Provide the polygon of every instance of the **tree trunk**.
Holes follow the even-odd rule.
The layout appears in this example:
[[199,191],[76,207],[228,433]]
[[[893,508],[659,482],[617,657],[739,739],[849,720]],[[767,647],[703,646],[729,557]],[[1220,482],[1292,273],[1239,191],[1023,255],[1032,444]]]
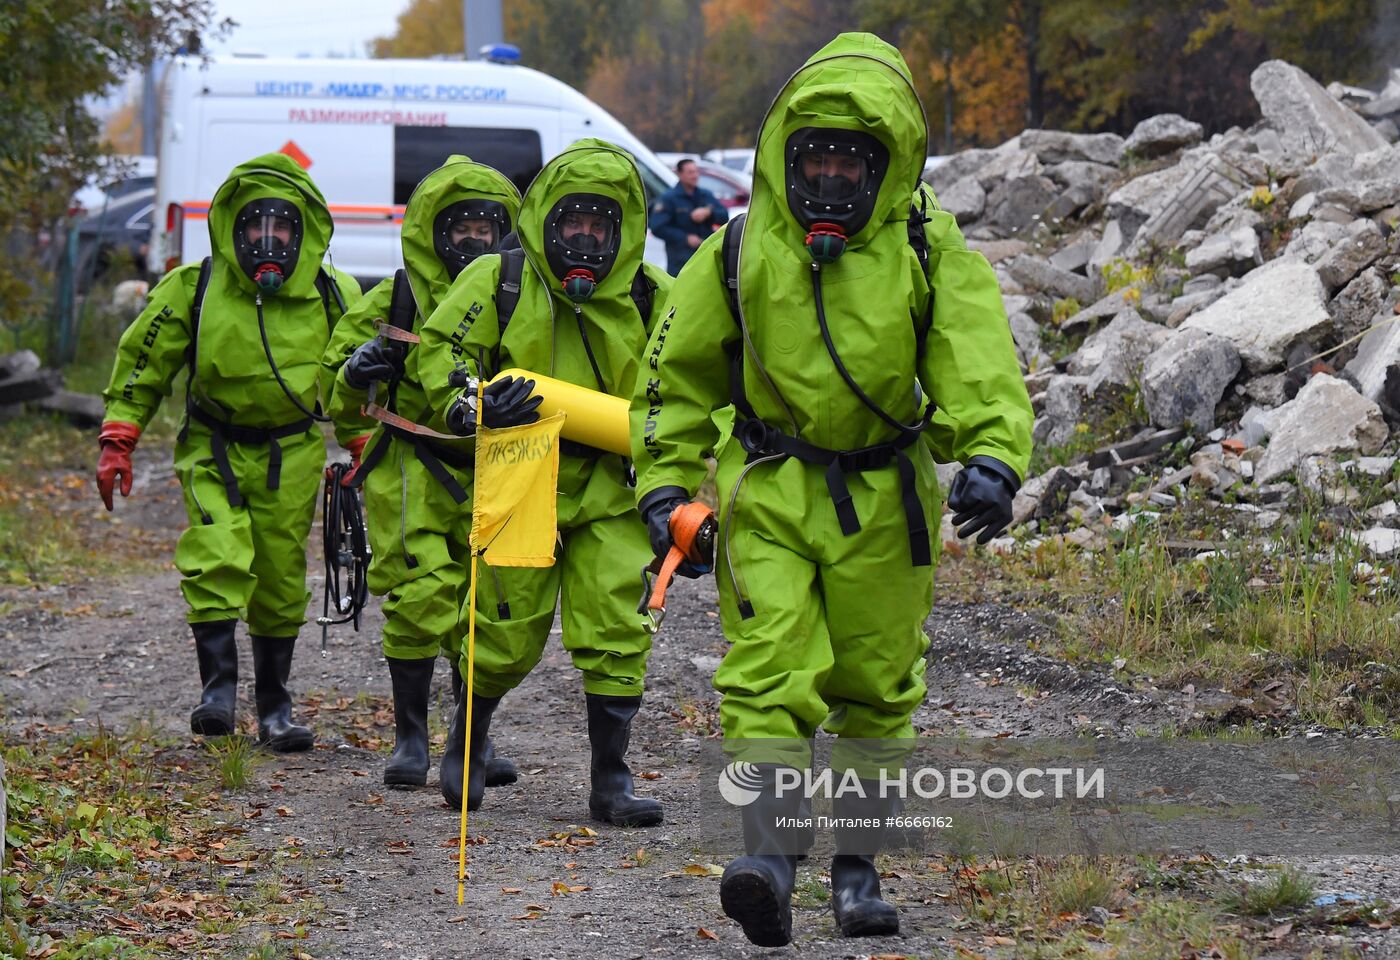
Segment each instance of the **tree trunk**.
[[1028,128],[1039,129],[1044,121],[1044,76],[1038,64],[1038,47],[1040,38],[1041,0],[1026,0],[1021,6],[1020,26],[1023,39],[1023,46],[1026,64],[1027,100],[1026,115]]
[[943,153],[950,156],[954,151],[955,95],[952,70],[953,58],[951,47],[945,46],[943,50],[944,80],[944,122]]

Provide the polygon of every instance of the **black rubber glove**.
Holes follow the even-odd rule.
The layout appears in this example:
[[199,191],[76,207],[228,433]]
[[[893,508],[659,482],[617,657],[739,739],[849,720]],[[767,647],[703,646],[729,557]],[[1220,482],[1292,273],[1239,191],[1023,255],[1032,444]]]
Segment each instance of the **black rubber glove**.
[[974,456],[952,482],[947,502],[954,513],[953,521],[959,537],[965,539],[979,533],[977,543],[985,544],[1005,530],[1013,518],[1012,501],[1021,481],[1009,466],[991,457]]
[[[531,396],[535,382],[524,378],[506,377],[488,384],[482,393],[480,422],[491,429],[525,425],[539,421],[538,408],[544,398]],[[463,393],[449,409],[445,417],[448,426],[454,433],[465,436],[474,433],[477,420],[474,409],[474,395]]]
[[376,337],[359,346],[344,363],[344,379],[349,386],[358,390],[365,390],[374,382],[384,382],[402,376],[404,369],[404,353],[397,345]]
[[488,384],[485,388],[482,397],[481,422],[488,428],[501,428],[519,426],[536,422],[540,419],[537,409],[542,402],[543,397],[531,396],[536,382],[524,378],[506,377]]
[[[670,551],[673,544],[669,526],[670,517],[676,509],[690,502],[691,498],[683,488],[676,486],[665,486],[649,492],[639,503],[639,510],[646,525],[652,550],[658,561],[663,561]],[[675,572],[688,578],[697,578],[713,569],[713,556],[706,556],[703,568],[698,567],[686,560],[682,561]]]

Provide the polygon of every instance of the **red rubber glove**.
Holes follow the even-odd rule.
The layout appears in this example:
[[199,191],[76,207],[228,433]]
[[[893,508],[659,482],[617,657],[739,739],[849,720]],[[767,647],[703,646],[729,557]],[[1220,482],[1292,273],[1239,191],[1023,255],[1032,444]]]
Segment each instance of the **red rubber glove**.
[[351,439],[344,443],[343,447],[351,453],[352,459],[352,470],[346,473],[342,481],[342,486],[349,486],[359,468],[363,451],[373,434],[368,433]]
[[120,492],[124,498],[131,493],[133,475],[131,457],[142,429],[131,422],[111,421],[103,423],[99,437],[101,452],[96,474],[97,487],[107,511],[113,511],[113,493],[116,482],[120,476]]

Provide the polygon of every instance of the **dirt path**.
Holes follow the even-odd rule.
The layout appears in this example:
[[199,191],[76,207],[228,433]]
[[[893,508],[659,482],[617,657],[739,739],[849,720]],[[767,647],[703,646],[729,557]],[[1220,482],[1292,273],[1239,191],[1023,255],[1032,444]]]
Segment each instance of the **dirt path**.
[[[246,836],[261,848],[299,847],[300,866],[325,908],[301,948],[313,956],[347,958],[744,957],[761,955],[718,910],[718,884],[687,826],[704,817],[714,791],[693,762],[716,725],[717,699],[708,682],[724,650],[711,581],[681,583],[652,659],[648,696],[633,736],[632,766],[647,777],[639,786],[666,803],[666,824],[653,830],[623,830],[589,821],[587,747],[579,679],[559,645],[551,644],[540,667],[505,701],[493,730],[499,750],[515,759],[522,773],[517,785],[492,790],[473,821],[472,874],[465,910],[454,903],[457,814],[444,805],[436,788],[436,762],[427,789],[387,791],[380,780],[384,751],[392,740],[388,677],[379,654],[377,605],[359,635],[337,628],[322,659],[317,628],[304,628],[292,682],[317,730],[318,748],[306,755],[264,761],[247,787],[210,812],[250,827]],[[14,594],[0,623],[0,695],[12,733],[35,722],[122,725],[144,719],[188,744],[187,716],[198,690],[194,655],[173,570],[155,575]],[[1027,652],[1027,642],[1055,625],[998,605],[940,604],[930,621],[929,698],[915,719],[921,733],[1073,735],[1087,728],[1110,735],[1160,729],[1200,705],[1179,695],[1129,690],[1111,678]],[[839,958],[875,954],[949,956],[958,948],[985,949],[982,932],[966,929],[943,866],[916,857],[893,865],[885,891],[901,905],[904,936],[856,943],[839,938],[820,892],[797,901],[798,956]],[[121,515],[125,524],[172,536],[182,522],[174,480],[153,472]],[[1400,881],[1392,859],[1379,865],[1318,861],[1313,868],[1342,885],[1396,886]],[[440,734],[451,698],[443,669],[435,680],[435,723]],[[245,647],[240,712],[251,721],[251,664]],[[819,892],[822,864],[803,864],[798,888]]]

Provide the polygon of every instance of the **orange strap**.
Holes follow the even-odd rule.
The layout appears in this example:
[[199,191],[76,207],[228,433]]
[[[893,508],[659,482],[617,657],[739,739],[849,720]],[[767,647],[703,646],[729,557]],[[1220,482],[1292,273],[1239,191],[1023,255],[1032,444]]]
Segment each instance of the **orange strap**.
[[416,344],[420,343],[420,337],[416,334],[380,320],[375,324],[377,334],[387,339],[408,344]]
[[416,423],[375,403],[370,403],[361,407],[361,414],[408,433],[431,439],[462,441],[464,437],[453,434],[440,432]]
[[714,512],[704,503],[692,501],[681,506],[672,512],[668,522],[672,540],[672,547],[662,562],[646,607],[653,612],[664,612],[666,592],[680,564],[687,560],[693,563],[702,563],[704,559],[699,553],[696,539],[705,524],[714,522]]

